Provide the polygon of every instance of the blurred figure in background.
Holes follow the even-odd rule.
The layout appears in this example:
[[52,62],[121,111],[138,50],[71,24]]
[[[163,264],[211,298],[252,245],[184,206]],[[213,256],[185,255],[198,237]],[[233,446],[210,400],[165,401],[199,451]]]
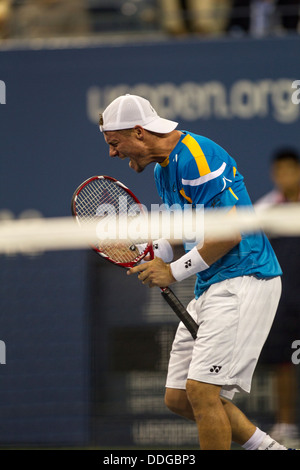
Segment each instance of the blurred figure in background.
[[268,207],[287,202],[300,202],[300,158],[299,154],[295,149],[284,148],[277,151],[274,155],[271,164],[271,178],[274,184],[274,189],[258,200],[256,204],[258,206],[264,206]]
[[297,32],[299,26],[300,14],[300,0],[277,0],[276,3],[278,8],[279,20],[283,29],[289,32]]
[[0,0],[0,39],[5,39],[9,37],[9,24],[11,12],[12,0]]
[[90,20],[85,0],[25,0],[16,2],[10,24],[10,37],[15,38],[38,38],[84,36],[90,33]]
[[262,36],[268,34],[272,31],[273,23],[273,18],[275,10],[275,0],[233,0],[230,21],[228,27],[228,31],[233,34],[239,34],[250,33],[255,36]]
[[[275,395],[277,399],[277,412],[275,425],[270,432],[275,439],[282,439],[284,445],[290,446],[299,445],[299,435],[298,422],[299,418],[298,401],[298,379],[297,365],[293,364],[291,358],[293,351],[291,347],[294,340],[300,339],[300,237],[277,237],[270,240],[283,272],[282,281],[282,294],[277,313],[271,332],[262,351],[261,358],[261,363],[272,366],[274,373]],[[273,207],[280,204],[300,202],[300,158],[299,153],[292,149],[287,148],[277,151],[271,162],[271,177],[274,184],[274,189],[258,200],[255,206],[257,210],[261,210]]]
[[240,34],[249,33],[255,36],[262,36],[274,33],[278,31],[297,32],[299,27],[300,13],[300,0],[233,0],[231,12],[227,30],[232,34]]
[[164,30],[173,35],[179,35],[189,33],[197,33],[205,35],[209,34],[219,34],[225,32],[227,26],[229,13],[230,12],[232,0],[159,0],[159,5],[162,17],[162,26]]
[[233,34],[239,34],[248,33],[250,30],[250,14],[251,0],[233,0],[232,5],[228,27],[228,31]]
[[275,0],[252,0],[251,5],[251,10],[250,15],[251,24],[250,31],[252,35],[257,37],[267,35],[273,32],[274,28],[275,2]]

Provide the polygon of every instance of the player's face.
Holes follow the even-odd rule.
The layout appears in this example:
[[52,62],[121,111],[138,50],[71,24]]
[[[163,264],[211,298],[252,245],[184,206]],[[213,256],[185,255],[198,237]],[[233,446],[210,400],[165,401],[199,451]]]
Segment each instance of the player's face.
[[110,131],[104,132],[104,137],[106,142],[109,146],[109,153],[110,157],[117,157],[123,160],[124,159],[129,158],[129,167],[138,172],[142,172],[149,162],[145,157],[145,148],[142,141],[138,139],[137,135],[134,130],[125,132],[119,131]]

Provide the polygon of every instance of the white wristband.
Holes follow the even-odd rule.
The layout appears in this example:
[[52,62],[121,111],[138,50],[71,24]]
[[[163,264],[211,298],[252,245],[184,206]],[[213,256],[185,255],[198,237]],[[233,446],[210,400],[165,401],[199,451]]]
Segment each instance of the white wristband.
[[173,249],[171,245],[168,240],[164,239],[160,239],[153,242],[153,246],[154,254],[155,256],[160,258],[166,263],[170,263],[173,259],[174,254],[173,253]]
[[177,281],[181,281],[197,273],[209,268],[209,265],[203,260],[196,246],[192,250],[184,255],[176,261],[170,264],[171,271],[173,276]]
[[[153,242],[154,257],[155,256],[160,258],[166,263],[170,263],[173,259],[173,250],[171,244],[165,239],[159,239]],[[146,243],[144,244],[140,244],[136,245],[139,250],[141,254],[145,249],[147,245]],[[145,261],[143,260],[139,263],[143,264]]]

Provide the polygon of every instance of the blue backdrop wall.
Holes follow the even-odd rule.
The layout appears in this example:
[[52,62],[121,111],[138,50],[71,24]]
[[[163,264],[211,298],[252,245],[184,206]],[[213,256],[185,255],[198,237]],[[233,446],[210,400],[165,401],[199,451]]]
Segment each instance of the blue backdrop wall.
[[250,194],[254,200],[269,189],[268,168],[270,153],[280,145],[299,145],[299,132],[300,106],[291,102],[292,82],[300,77],[299,38],[287,39],[244,40],[176,42],[61,50],[20,50],[0,51],[0,79],[6,83],[6,104],[0,107],[1,155],[1,208],[9,207],[16,214],[33,206],[47,216],[69,215],[70,193],[85,178],[95,174],[112,174],[132,187],[147,203],[156,202],[152,176],[153,168],[147,169],[143,175],[136,176],[127,166],[127,162],[118,162],[110,160],[103,138],[98,129],[98,114],[114,97],[126,92],[141,94],[150,99],[160,115],[179,121],[179,127],[203,134],[218,142],[235,158],[246,180]]
[[[98,128],[98,115],[112,99],[123,93],[141,94],[150,100],[160,115],[179,121],[179,128],[205,135],[219,143],[237,160],[239,170],[244,175],[251,198],[255,200],[271,188],[269,176],[269,162],[272,152],[280,146],[290,145],[300,149],[299,128],[300,106],[292,102],[292,82],[300,78],[300,37],[201,41],[192,40],[126,45],[113,45],[60,49],[2,49],[0,55],[0,80],[4,81],[6,98],[0,108],[0,214],[9,211],[11,217],[23,217],[29,208],[46,217],[70,215],[70,198],[74,190],[84,179],[96,174],[108,174],[125,182],[148,205],[159,202],[153,182],[153,168],[148,167],[140,176],[131,171],[127,163],[109,159],[107,146]],[[58,254],[46,254],[30,258],[1,258],[1,301],[0,338],[7,346],[7,363],[0,365],[0,408],[1,418],[0,443],[47,442],[87,443],[90,438],[90,404],[89,307],[86,283],[86,254],[82,252]],[[121,288],[128,289],[126,282]]]

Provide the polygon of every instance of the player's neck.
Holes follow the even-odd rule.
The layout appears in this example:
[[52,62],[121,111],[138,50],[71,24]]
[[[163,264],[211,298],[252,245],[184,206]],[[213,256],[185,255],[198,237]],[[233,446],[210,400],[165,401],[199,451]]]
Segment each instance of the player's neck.
[[161,163],[168,158],[171,153],[178,143],[182,135],[182,132],[176,130],[162,137],[158,137],[156,143],[153,158],[154,156],[154,160],[158,163]]

